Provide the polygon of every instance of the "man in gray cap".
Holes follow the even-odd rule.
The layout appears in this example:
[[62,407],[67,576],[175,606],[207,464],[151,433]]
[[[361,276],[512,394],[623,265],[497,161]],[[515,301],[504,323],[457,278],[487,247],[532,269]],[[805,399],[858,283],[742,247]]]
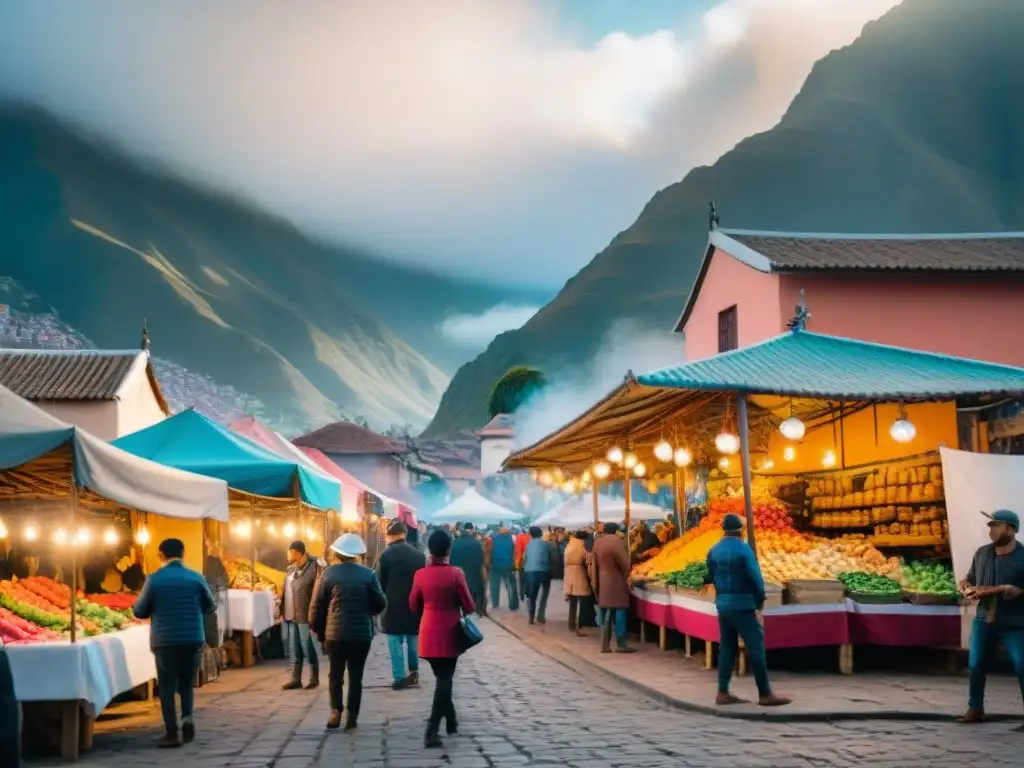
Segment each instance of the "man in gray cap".
[[790,699],[774,695],[770,685],[767,670],[763,621],[761,614],[766,596],[762,574],[752,549],[742,538],[744,522],[737,514],[727,514],[723,520],[724,538],[711,549],[707,557],[708,575],[706,582],[715,586],[720,632],[720,649],[718,665],[719,690],[715,700],[717,705],[743,703],[742,699],[730,693],[729,688],[740,637],[744,639],[749,663],[754,676],[759,695],[758,704],[762,706],[782,706],[790,703]]
[[984,698],[987,670],[996,648],[1001,641],[1013,665],[1021,687],[1024,692],[1024,574],[1024,547],[1015,539],[1021,527],[1018,514],[1008,510],[999,510],[991,514],[982,513],[988,520],[990,544],[980,547],[976,552],[966,578],[958,586],[968,599],[978,600],[977,613],[971,628],[969,662],[969,692],[968,709],[959,721],[970,725],[984,721]]

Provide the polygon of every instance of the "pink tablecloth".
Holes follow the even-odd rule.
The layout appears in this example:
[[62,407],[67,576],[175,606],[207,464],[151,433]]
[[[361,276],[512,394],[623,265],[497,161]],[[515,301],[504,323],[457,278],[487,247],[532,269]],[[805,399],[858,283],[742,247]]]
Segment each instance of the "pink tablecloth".
[[[960,608],[956,606],[864,605],[848,600],[843,604],[815,605],[789,605],[765,609],[765,647],[772,649],[853,644],[913,647],[959,647],[961,628]],[[634,608],[639,618],[657,626],[663,626],[700,639],[719,642],[717,611],[713,603],[673,591],[633,589]]]

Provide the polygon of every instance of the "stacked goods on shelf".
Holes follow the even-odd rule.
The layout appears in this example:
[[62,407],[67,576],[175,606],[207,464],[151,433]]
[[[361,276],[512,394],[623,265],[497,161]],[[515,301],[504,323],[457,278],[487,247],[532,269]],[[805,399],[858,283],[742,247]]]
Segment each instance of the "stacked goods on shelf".
[[[247,590],[254,587],[255,589],[276,592],[280,590],[283,584],[285,574],[257,563],[254,584],[253,579],[253,571],[249,563],[230,558],[224,558],[224,564],[227,571],[230,588]],[[279,583],[272,574],[280,574],[281,578]],[[270,574],[265,572],[270,570]]]
[[861,475],[854,473],[840,477],[818,478],[810,481],[806,494],[811,503],[811,525],[821,529],[872,528],[877,536],[917,536],[946,537],[948,533],[944,503],[944,490],[941,466],[934,463],[934,457],[929,457],[915,466],[881,468]]

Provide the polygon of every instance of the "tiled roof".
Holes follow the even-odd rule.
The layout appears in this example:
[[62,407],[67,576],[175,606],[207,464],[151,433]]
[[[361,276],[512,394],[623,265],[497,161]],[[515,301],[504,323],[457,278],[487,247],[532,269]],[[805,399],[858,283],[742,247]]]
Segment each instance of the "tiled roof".
[[392,439],[350,422],[336,422],[292,440],[295,445],[317,449],[328,454],[404,454],[408,448],[403,443]]
[[21,397],[34,401],[109,401],[114,400],[141,352],[72,351],[41,350],[37,351],[15,350],[0,350],[0,383]]
[[723,230],[724,234],[765,257],[770,262],[773,273],[793,270],[885,270],[995,272],[1024,272],[1024,233],[1000,233],[976,235],[840,235],[755,232]]
[[491,419],[477,434],[482,437],[509,437],[514,435],[514,426],[513,417],[508,414],[498,414]]
[[637,377],[636,381],[645,387],[763,393],[838,400],[886,401],[943,400],[961,396],[981,395],[1024,396],[1024,369],[808,332],[789,332],[760,343],[691,363],[659,370]]

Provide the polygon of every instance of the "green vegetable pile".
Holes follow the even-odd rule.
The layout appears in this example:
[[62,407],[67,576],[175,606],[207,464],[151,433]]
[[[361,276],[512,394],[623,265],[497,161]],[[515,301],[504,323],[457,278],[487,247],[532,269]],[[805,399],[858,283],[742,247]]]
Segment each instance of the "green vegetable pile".
[[848,592],[856,594],[873,595],[901,595],[901,585],[894,580],[887,577],[865,572],[844,572],[839,574],[837,578],[843,583]]
[[905,563],[902,567],[902,585],[908,591],[925,593],[945,597],[956,598],[960,597],[954,575],[951,569],[941,564]]
[[709,573],[706,563],[702,562],[689,563],[683,570],[670,572],[664,579],[666,585],[684,589],[695,590],[700,590],[705,585],[705,581]]
[[103,606],[84,600],[77,600],[77,610],[78,614],[98,625],[103,633],[120,630],[125,621],[125,617],[121,613]]
[[6,594],[0,593],[0,606],[10,611],[21,618],[38,626],[60,632],[66,631],[70,626],[70,622],[63,618],[17,600]]

